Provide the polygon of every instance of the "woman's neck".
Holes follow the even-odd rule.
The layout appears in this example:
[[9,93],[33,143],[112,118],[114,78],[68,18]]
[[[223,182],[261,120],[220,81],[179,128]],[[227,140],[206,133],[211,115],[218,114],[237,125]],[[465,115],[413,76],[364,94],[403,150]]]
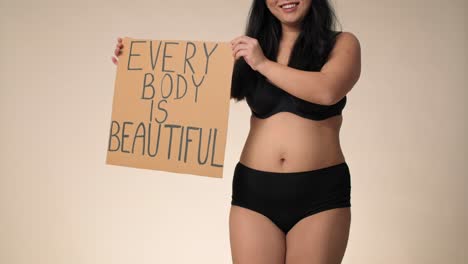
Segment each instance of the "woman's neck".
[[282,24],[282,37],[281,42],[282,42],[287,45],[292,45],[300,34],[300,29],[296,27],[292,27],[288,25]]

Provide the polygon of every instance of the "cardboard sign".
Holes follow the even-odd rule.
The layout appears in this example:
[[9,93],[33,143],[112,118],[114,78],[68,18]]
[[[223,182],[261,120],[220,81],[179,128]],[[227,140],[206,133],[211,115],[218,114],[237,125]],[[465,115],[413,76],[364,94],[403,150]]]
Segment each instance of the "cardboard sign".
[[106,163],[107,164],[165,171],[203,176],[222,178],[229,111],[231,80],[234,61],[229,42],[184,41],[180,40],[152,40],[136,39],[125,37],[123,41],[123,47],[117,68]]

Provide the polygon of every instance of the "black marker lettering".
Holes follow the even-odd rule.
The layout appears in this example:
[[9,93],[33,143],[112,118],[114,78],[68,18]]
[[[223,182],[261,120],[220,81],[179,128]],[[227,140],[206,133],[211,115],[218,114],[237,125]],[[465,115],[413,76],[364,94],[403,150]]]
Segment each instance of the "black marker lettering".
[[208,70],[209,58],[216,48],[217,48],[218,44],[216,42],[216,44],[209,54],[206,47],[206,43],[203,43],[205,53],[206,57],[205,75],[206,74],[208,73]]
[[129,55],[128,61],[127,70],[142,70],[142,68],[131,68],[130,65],[131,57],[134,56],[139,56],[142,54],[133,54],[132,52],[133,48],[133,44],[136,43],[146,43],[146,41],[131,41]]
[[168,58],[172,58],[172,56],[167,55],[166,50],[167,45],[170,44],[180,44],[177,42],[165,42],[163,54],[163,58],[162,69],[163,72],[174,72],[174,70],[166,70],[165,67],[165,59]]

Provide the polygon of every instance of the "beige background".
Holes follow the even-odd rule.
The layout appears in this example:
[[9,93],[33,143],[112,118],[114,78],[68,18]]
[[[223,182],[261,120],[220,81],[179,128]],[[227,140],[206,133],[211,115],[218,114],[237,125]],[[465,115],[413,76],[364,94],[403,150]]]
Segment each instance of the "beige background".
[[[230,263],[228,227],[232,174],[248,132],[249,109],[245,103],[231,104],[224,179],[219,179],[105,165],[115,69],[110,59],[118,36],[226,41],[242,34],[251,1],[181,0],[161,1],[2,1],[0,5],[1,60],[0,65],[1,108],[0,225],[0,263],[17,264],[94,263],[98,264],[159,263]],[[466,263],[468,245],[466,188],[468,146],[466,113],[468,56],[467,1],[405,0],[335,0],[335,5],[343,30],[353,32],[362,42],[362,77],[349,95],[341,135],[342,144],[352,175],[352,224],[349,244],[343,264]]]

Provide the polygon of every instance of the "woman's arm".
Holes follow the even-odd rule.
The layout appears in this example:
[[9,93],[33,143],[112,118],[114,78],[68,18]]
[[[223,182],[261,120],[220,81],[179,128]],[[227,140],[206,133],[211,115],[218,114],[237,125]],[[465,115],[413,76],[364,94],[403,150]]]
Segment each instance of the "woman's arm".
[[306,71],[295,69],[279,63],[266,59],[258,65],[257,70],[263,75],[273,84],[291,94],[297,97],[310,102],[325,105],[330,105],[334,104],[344,97],[349,92],[360,77],[361,65],[360,42],[352,33],[344,32],[339,35],[327,61],[319,72]]

